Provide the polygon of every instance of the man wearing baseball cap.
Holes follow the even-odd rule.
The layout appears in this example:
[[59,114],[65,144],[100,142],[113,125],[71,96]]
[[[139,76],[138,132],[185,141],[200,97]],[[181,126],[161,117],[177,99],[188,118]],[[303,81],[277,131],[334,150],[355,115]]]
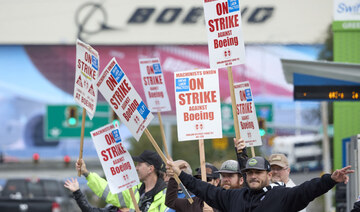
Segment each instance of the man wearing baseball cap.
[[[137,162],[136,169],[141,183],[132,188],[139,207],[142,212],[153,212],[164,211],[168,208],[165,204],[166,187],[167,187],[161,175],[163,170],[165,172],[165,165],[162,161],[161,157],[154,151],[146,150],[138,156],[133,157],[133,161]],[[103,199],[108,203],[120,208],[128,208],[135,211],[135,207],[132,201],[129,190],[126,190],[118,194],[111,194],[107,181],[95,173],[88,171],[82,158],[80,164],[78,160],[76,164],[76,169],[81,172],[81,174],[85,176],[88,182],[88,185],[95,194]]]
[[241,173],[239,169],[239,165],[237,161],[233,160],[226,160],[221,166],[220,170],[216,172],[220,173],[220,178],[221,180],[219,185],[225,189],[232,189],[241,188],[243,185],[243,178]]
[[238,189],[230,189],[226,190],[201,181],[181,171],[172,161],[167,161],[168,166],[178,175],[180,179],[189,191],[193,192],[196,196],[204,200],[210,206],[221,211],[246,211],[259,212],[263,211],[274,212],[282,211],[291,212],[296,212],[304,208],[313,200],[317,197],[325,193],[334,187],[337,183],[342,182],[347,183],[349,179],[348,174],[354,172],[354,170],[350,170],[350,166],[345,167],[330,174],[325,174],[320,178],[315,178],[292,188],[270,185],[271,173],[269,161],[262,157],[254,157],[247,160],[245,167],[242,171],[246,173],[247,177],[246,179],[248,186]]
[[283,182],[286,186],[287,187],[292,187],[296,186],[295,184],[289,177],[290,172],[290,168],[289,163],[287,157],[283,154],[273,154],[269,156],[269,161],[271,168],[272,176],[271,181],[274,182]]

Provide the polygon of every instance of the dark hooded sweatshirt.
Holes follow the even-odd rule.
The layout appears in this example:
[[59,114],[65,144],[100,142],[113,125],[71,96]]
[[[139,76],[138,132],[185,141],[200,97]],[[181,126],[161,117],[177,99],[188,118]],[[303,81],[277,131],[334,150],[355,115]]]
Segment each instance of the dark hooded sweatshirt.
[[228,212],[234,211],[239,212],[296,212],[303,209],[313,200],[317,197],[325,193],[336,185],[336,182],[331,179],[331,175],[327,174],[324,175],[320,178],[315,178],[292,188],[286,188],[288,187],[270,185],[259,190],[252,190],[248,188],[234,189],[225,190],[197,179],[183,172],[178,176],[187,189],[193,193],[198,197],[204,200],[208,205],[221,211]]

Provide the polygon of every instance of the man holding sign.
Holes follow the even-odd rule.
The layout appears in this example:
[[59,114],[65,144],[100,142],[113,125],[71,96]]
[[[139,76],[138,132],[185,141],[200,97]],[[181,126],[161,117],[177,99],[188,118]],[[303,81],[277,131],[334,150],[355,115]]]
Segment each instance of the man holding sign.
[[[156,152],[145,150],[142,154],[136,157],[133,157],[134,161],[137,161],[136,169],[141,183],[132,188],[135,194],[135,198],[142,212],[153,212],[164,211],[168,208],[165,204],[166,185],[162,178],[160,172],[165,166],[160,157]],[[76,164],[77,170],[81,170],[82,173],[86,178],[88,182],[88,186],[93,190],[95,194],[103,199],[108,203],[120,208],[128,208],[133,209],[135,208],[132,202],[130,194],[128,190],[122,192],[118,194],[113,194],[110,190],[108,182],[97,174],[88,171],[84,162],[79,163],[79,160]],[[81,169],[79,168],[81,163]]]
[[330,174],[325,174],[320,178],[315,178],[292,188],[288,188],[281,186],[275,186],[269,184],[271,178],[270,165],[268,161],[262,157],[253,157],[248,160],[245,169],[241,170],[246,173],[248,186],[240,189],[232,189],[226,190],[201,181],[187,174],[174,165],[172,161],[167,162],[168,166],[177,174],[185,186],[198,197],[204,199],[206,203],[210,206],[223,211],[245,211],[260,212],[264,211],[273,212],[283,211],[290,212],[296,212],[304,208],[317,197],[325,193],[334,187],[338,183],[342,182],[347,183],[349,179],[348,173],[354,173],[354,170],[350,170],[350,166],[345,167]]

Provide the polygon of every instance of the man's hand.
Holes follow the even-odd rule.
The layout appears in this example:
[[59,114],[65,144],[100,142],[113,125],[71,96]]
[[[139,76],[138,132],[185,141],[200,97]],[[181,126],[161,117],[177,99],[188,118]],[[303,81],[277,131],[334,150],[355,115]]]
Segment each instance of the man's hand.
[[353,173],[354,173],[354,170],[350,170],[351,166],[349,166],[351,165],[347,166],[339,170],[339,169],[337,170],[332,173],[331,177],[334,181],[339,182],[337,183],[344,182],[346,185],[349,179],[349,176],[346,174]]
[[68,179],[65,182],[65,183],[64,187],[68,188],[70,191],[74,192],[78,190],[79,190],[79,184],[76,178],[75,179],[73,178],[70,179],[72,180]]
[[244,148],[246,148],[245,142],[243,138],[238,139],[234,138],[234,145],[237,150],[237,152],[242,152]]
[[[177,175],[180,175],[181,171],[178,165],[176,164],[171,160],[167,160],[167,173],[172,174],[173,174],[172,171]],[[181,167],[181,164],[180,165]]]
[[[177,161],[173,161],[174,166],[179,168],[181,173],[181,171],[183,171],[187,172],[185,170],[187,169],[189,165],[186,161],[182,160],[175,160]],[[167,168],[166,173],[168,177],[174,177],[175,172],[173,172],[175,171],[167,166]]]
[[86,169],[86,165],[83,159],[78,159],[75,165],[76,165],[76,169],[79,173],[80,170],[82,176],[83,174],[86,178],[87,177],[89,173],[90,172]]
[[204,202],[203,211],[204,212],[213,212],[214,210],[208,205]]

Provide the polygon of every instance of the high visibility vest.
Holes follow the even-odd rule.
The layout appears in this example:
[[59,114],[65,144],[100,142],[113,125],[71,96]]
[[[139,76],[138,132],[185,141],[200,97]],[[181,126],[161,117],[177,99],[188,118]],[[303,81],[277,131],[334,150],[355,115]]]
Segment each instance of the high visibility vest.
[[[107,181],[99,176],[98,174],[94,173],[90,173],[86,178],[88,182],[86,183],[92,191],[99,197],[104,200],[108,203],[120,208],[128,208],[132,211],[135,211],[135,208],[131,198],[129,190],[126,190],[118,194],[113,194],[110,190]],[[165,204],[166,188],[156,194],[152,203],[149,208],[148,212],[163,212],[167,210],[167,206]],[[141,183],[133,187],[132,188],[135,196],[136,202],[139,202],[140,196],[139,191],[142,183]]]

